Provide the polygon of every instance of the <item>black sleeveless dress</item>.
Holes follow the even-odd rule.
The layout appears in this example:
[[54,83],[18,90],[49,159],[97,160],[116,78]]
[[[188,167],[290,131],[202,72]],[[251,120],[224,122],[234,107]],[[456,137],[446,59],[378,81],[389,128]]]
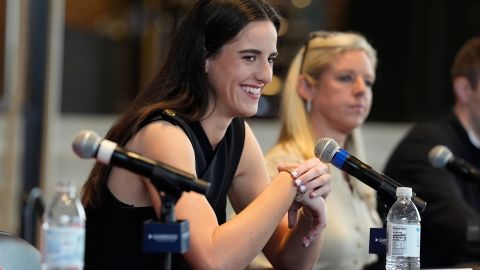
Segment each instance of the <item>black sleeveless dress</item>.
[[[142,237],[143,223],[148,220],[156,218],[153,207],[136,207],[125,204],[114,197],[106,185],[107,181],[103,181],[101,205],[94,208],[86,208],[87,219],[86,230],[85,269],[163,269],[164,254],[147,254],[142,251]],[[226,205],[227,193],[235,174],[243,149],[245,137],[245,131],[244,120],[239,118],[233,119],[224,137],[215,150],[212,149],[207,137],[199,122],[186,122],[175,116],[161,112],[153,115],[143,122],[142,126],[157,120],[165,120],[181,127],[187,134],[194,148],[196,163],[196,172],[198,177],[211,183],[206,197],[216,214],[219,224],[223,224],[226,220]],[[173,254],[171,269],[191,269],[180,254]]]

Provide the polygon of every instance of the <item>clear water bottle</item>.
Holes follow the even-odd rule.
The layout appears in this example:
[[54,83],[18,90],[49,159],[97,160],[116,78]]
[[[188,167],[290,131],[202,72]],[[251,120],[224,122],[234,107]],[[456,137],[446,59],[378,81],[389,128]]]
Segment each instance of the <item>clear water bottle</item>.
[[60,182],[56,187],[55,195],[51,203],[48,205],[43,217],[42,231],[43,239],[42,253],[43,261],[42,269],[47,270],[67,270],[76,270],[83,269],[84,263],[85,237],[85,226],[86,218],[84,209],[77,195],[76,187],[71,183]]
[[420,215],[415,205],[411,200],[412,194],[412,189],[408,187],[398,187],[396,192],[397,199],[390,209],[387,216],[387,247],[386,270],[416,270],[420,269]]

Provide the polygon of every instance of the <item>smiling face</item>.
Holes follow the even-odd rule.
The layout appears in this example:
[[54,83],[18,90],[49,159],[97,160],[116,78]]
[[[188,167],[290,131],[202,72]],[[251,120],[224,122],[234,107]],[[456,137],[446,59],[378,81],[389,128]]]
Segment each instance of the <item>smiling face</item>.
[[276,48],[277,34],[274,25],[269,21],[257,21],[250,23],[241,31],[237,35],[232,41],[224,45],[220,50],[218,54],[211,56],[206,59],[206,71],[208,78],[209,85],[216,95],[214,103],[211,104],[214,114],[221,114],[227,117],[246,116],[251,116],[256,114],[258,107],[258,102],[264,87],[271,81],[273,64],[277,54]]
[[330,64],[328,68],[320,75],[312,89],[312,119],[317,129],[330,130],[337,133],[348,134],[355,128],[362,124],[367,117],[370,111],[372,99],[372,92],[371,88],[375,79],[375,73],[373,64],[364,51],[360,50],[350,50],[339,54]]

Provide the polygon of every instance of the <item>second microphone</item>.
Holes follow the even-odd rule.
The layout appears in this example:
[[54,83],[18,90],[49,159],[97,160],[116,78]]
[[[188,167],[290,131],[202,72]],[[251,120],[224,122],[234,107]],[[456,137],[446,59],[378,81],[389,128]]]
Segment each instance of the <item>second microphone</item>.
[[120,167],[149,178],[158,189],[164,191],[171,196],[174,192],[177,195],[183,191],[194,191],[202,194],[206,194],[209,187],[209,183],[199,179],[194,175],[160,162],[152,160],[137,153],[126,150],[120,147],[115,143],[111,141],[103,139],[92,131],[81,131],[75,136],[72,146],[75,153],[82,158],[95,158],[101,163]]
[[[330,138],[320,138],[315,147],[315,155],[323,162],[330,163],[339,169],[353,176],[367,185],[376,190],[378,195],[383,202],[389,207],[395,202],[396,196],[396,187],[404,186],[387,176],[375,170],[368,165],[362,162],[340,147],[336,141]],[[426,202],[414,194],[412,200],[420,212],[423,212],[426,207]]]

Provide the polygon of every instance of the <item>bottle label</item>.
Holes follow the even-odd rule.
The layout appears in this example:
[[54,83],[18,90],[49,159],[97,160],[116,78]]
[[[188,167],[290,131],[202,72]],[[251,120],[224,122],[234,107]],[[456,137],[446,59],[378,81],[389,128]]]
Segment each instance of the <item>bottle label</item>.
[[83,268],[84,263],[85,235],[85,227],[54,227],[47,229],[45,232],[44,247],[44,259],[46,264],[50,267],[60,267]]
[[420,257],[420,225],[418,224],[411,225],[401,224],[395,224],[387,223],[387,235],[388,239],[387,252],[387,256]]

